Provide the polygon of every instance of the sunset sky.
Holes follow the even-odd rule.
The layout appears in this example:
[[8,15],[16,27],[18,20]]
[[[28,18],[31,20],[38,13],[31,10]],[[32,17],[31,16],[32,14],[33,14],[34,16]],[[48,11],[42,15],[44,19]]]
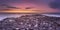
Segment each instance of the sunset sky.
[[23,11],[28,10],[36,11],[37,9],[38,12],[45,13],[60,13],[60,0],[0,0],[0,12],[8,11],[15,10],[19,11],[20,10],[25,10]]

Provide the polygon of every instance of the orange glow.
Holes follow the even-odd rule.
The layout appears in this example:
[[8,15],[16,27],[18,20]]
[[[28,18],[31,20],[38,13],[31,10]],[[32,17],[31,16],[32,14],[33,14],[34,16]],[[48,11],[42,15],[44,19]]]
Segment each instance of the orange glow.
[[31,9],[27,10],[29,9],[13,9],[9,10],[4,10],[6,11],[2,10],[1,9],[0,13],[50,13],[57,12],[59,11],[51,10],[41,10]]
[[27,10],[10,10],[8,11],[0,11],[1,14],[1,12],[6,13],[35,13],[39,11]]

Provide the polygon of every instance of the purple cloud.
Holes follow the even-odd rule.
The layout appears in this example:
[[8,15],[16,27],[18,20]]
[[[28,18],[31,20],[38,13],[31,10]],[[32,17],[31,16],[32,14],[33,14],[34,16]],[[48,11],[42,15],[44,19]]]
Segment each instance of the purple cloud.
[[60,9],[60,0],[56,0],[54,1],[49,3],[49,6],[54,9]]

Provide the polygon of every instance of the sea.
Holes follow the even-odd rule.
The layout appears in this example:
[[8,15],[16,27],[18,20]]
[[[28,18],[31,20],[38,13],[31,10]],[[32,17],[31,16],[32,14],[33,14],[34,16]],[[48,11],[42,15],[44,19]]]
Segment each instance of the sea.
[[[31,15],[29,14],[0,14],[0,21],[1,21],[6,18],[12,17],[17,18],[15,17],[19,17],[23,15]],[[42,14],[42,15],[54,17],[60,17],[60,14]]]

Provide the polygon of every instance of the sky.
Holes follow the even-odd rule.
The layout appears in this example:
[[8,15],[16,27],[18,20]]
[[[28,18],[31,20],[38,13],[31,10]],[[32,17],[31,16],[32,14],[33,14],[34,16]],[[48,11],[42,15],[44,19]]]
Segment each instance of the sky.
[[0,12],[3,11],[4,11],[17,10],[17,11],[20,10],[36,10],[43,13],[60,13],[60,0],[0,0]]

